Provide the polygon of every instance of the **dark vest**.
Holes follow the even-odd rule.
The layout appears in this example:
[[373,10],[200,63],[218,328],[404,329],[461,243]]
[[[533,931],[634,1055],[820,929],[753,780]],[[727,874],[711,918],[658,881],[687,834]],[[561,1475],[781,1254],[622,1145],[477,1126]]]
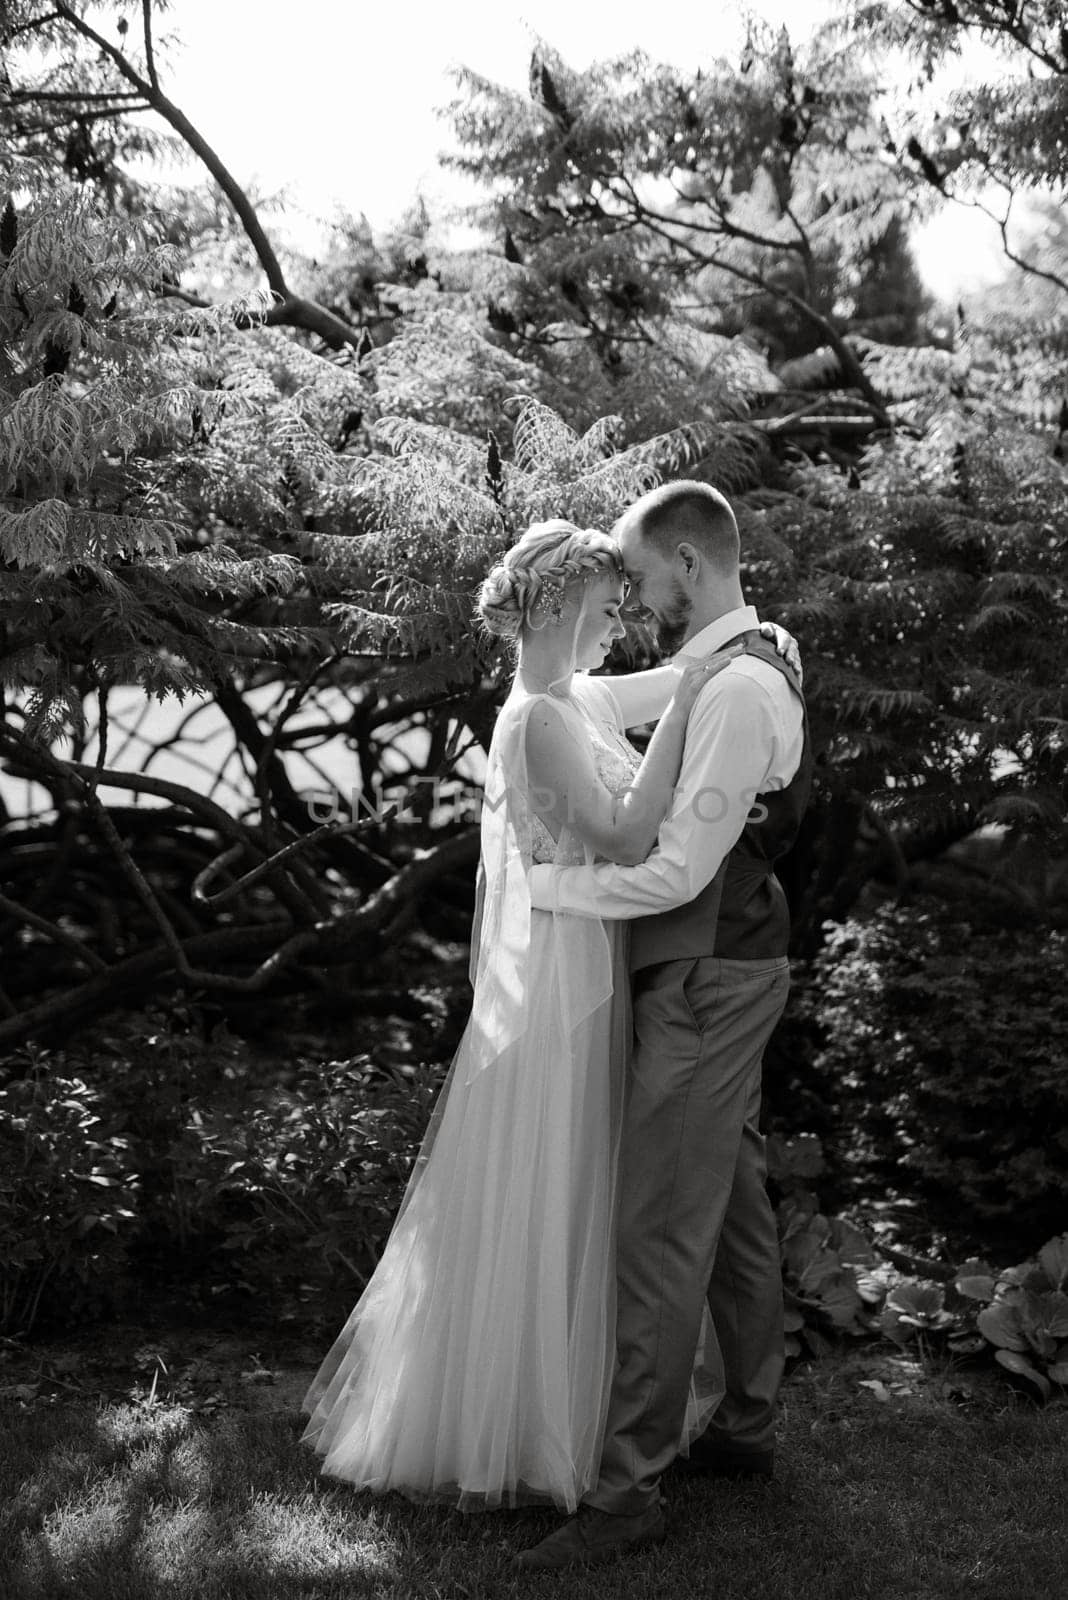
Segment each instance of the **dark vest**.
[[[633,920],[630,963],[633,971],[663,961],[702,956],[741,960],[767,960],[786,955],[790,930],[789,910],[784,892],[774,873],[774,864],[795,841],[810,793],[813,764],[807,717],[804,713],[802,755],[796,774],[785,787],[757,795],[741,836],[709,884],[692,901],[659,914]],[[746,653],[760,658],[781,672],[805,707],[796,675],[757,629],[740,635]]]

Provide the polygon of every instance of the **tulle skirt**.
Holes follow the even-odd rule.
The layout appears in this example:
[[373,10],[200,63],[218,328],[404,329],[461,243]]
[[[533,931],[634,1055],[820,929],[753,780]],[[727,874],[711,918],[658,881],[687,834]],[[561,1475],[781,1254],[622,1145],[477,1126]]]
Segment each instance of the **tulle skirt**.
[[[468,1510],[548,1501],[571,1511],[596,1480],[615,1353],[615,1234],[617,1161],[630,1026],[622,926],[534,913],[531,920],[528,1026],[490,1068],[471,1073],[473,1016],[446,1081],[382,1259],[304,1399],[310,1420],[303,1437],[322,1458],[322,1472],[366,1489],[446,1501]],[[616,992],[576,1026],[562,1023],[561,974],[582,969],[585,942],[608,934]]]

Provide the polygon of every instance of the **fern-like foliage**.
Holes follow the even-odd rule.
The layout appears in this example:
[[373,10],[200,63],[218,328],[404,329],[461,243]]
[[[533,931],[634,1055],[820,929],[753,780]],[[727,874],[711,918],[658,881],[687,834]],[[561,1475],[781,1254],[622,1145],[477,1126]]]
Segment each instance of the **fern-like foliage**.
[[[877,108],[879,77],[862,55],[827,42],[796,48],[786,34],[753,21],[743,64],[719,60],[696,71],[677,71],[636,53],[576,71],[548,43],[536,43],[527,97],[462,70],[451,114],[461,151],[452,164],[485,182],[494,195],[480,214],[506,248],[488,297],[493,325],[552,372],[582,359],[622,389],[649,364],[664,391],[683,400],[682,415],[699,416],[723,397],[694,388],[685,357],[670,371],[678,329],[754,335],[779,358],[805,354],[852,314],[863,320],[865,295],[881,273],[893,277],[900,327],[908,329],[922,300],[900,224],[910,203],[908,182],[887,162]],[[629,415],[627,406],[603,402],[599,409]]]
[[950,805],[962,784],[989,800],[1011,782],[1020,793],[1055,795],[1068,776],[1068,706],[1062,658],[1068,623],[1068,480],[1034,434],[1017,425],[990,430],[981,419],[964,420],[950,433],[933,425],[927,434],[880,443],[868,453],[860,491],[826,470],[806,475],[803,502],[777,505],[760,516],[780,528],[795,553],[786,593],[783,568],[773,571],[779,614],[809,645],[806,691],[828,757],[827,780],[847,783],[896,812],[912,797],[922,809]]
[[[1057,261],[1045,260],[1040,241],[1028,240],[1020,225],[1018,199],[1043,199],[1063,213],[1068,170],[1068,146],[1063,135],[1068,116],[1068,37],[1061,0],[1026,0],[1022,4],[988,0],[958,0],[945,4],[920,4],[915,0],[865,0],[829,21],[822,38],[845,47],[861,45],[878,59],[894,58],[914,64],[913,74],[888,74],[878,102],[883,128],[883,153],[894,183],[909,191],[917,211],[929,213],[955,203],[985,211],[1001,230],[1007,265],[1013,263],[1015,280],[1055,291],[1062,301],[1068,293],[1068,258],[1062,250]],[[975,47],[980,76],[973,69],[961,84],[956,62]]]
[[608,527],[631,500],[701,449],[695,435],[684,430],[627,448],[619,448],[620,420],[605,417],[581,434],[541,401],[521,400],[512,431],[511,452],[498,459],[496,477],[489,476],[487,447],[448,428],[398,417],[380,419],[373,434],[384,450],[355,463],[346,485],[329,496],[332,511],[342,519],[358,517],[364,526],[359,534],[315,534],[308,542],[309,553],[343,592],[324,606],[349,651],[383,656],[390,667],[388,682],[418,694],[423,661],[431,667],[435,684],[447,665],[454,684],[471,683],[495,663],[507,671],[507,660],[481,638],[472,620],[473,594],[488,568],[530,522],[562,515],[582,526]]
[[[19,158],[24,170],[35,168],[47,173],[62,172],[77,184],[89,184],[112,205],[136,213],[144,209],[145,189],[133,172],[147,162],[177,163],[185,153],[182,142],[171,131],[146,124],[142,99],[105,53],[75,35],[60,10],[28,0],[5,0],[0,10],[0,31],[5,57],[5,93],[0,105],[0,148]],[[73,11],[113,41],[128,43],[131,62],[144,77],[148,67],[136,24],[132,35],[124,17],[119,32],[114,34],[114,9],[98,0],[79,0]],[[153,44],[154,65],[158,68],[168,57],[173,39],[160,35]],[[165,2],[150,9],[165,11]]]
[[[225,625],[226,606],[293,587],[300,570],[294,559],[243,560],[226,548],[184,549],[197,542],[186,505],[163,492],[168,456],[187,456],[228,411],[235,419],[250,409],[246,395],[198,380],[200,353],[219,346],[235,315],[255,314],[254,304],[200,312],[165,299],[174,255],[147,223],[124,223],[83,188],[39,182],[24,162],[9,167],[9,189],[0,199],[0,664],[5,682],[30,693],[24,708],[27,731],[50,738],[94,683],[138,681],[155,693],[182,692],[224,678],[233,662],[256,650],[275,655],[278,646],[255,632]],[[311,456],[303,434],[293,444],[302,461]]]

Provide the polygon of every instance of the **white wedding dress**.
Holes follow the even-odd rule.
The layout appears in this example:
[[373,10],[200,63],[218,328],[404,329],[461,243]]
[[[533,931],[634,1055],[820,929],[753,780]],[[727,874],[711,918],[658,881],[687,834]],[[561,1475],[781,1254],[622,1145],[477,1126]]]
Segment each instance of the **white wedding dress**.
[[[474,1509],[548,1501],[571,1511],[596,1478],[615,1352],[614,1237],[618,1146],[630,1025],[623,925],[530,910],[524,878],[532,860],[584,861],[590,854],[574,834],[554,838],[530,810],[524,758],[526,717],[537,698],[514,689],[501,714],[490,755],[482,829],[481,904],[472,1013],[380,1262],[304,1399],[310,1419],[303,1438],[322,1457],[322,1472],[371,1491],[391,1490]],[[619,728],[614,700],[603,684],[576,674],[570,700],[553,702],[592,746],[598,777],[616,794],[628,787],[640,759]],[[711,1408],[692,1397],[687,1437],[699,1430]]]

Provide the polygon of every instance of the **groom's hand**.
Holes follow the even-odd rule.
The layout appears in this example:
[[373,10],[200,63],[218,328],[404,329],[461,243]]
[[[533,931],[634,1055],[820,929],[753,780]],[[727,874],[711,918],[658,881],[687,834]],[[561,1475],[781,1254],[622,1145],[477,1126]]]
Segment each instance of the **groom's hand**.
[[759,631],[762,636],[772,642],[777,652],[797,676],[799,684],[803,681],[803,670],[797,640],[786,630],[777,624],[765,621],[760,624]]
[[554,906],[553,875],[552,864],[542,863],[533,866],[529,875],[528,884],[532,908],[540,910],[552,910]]

